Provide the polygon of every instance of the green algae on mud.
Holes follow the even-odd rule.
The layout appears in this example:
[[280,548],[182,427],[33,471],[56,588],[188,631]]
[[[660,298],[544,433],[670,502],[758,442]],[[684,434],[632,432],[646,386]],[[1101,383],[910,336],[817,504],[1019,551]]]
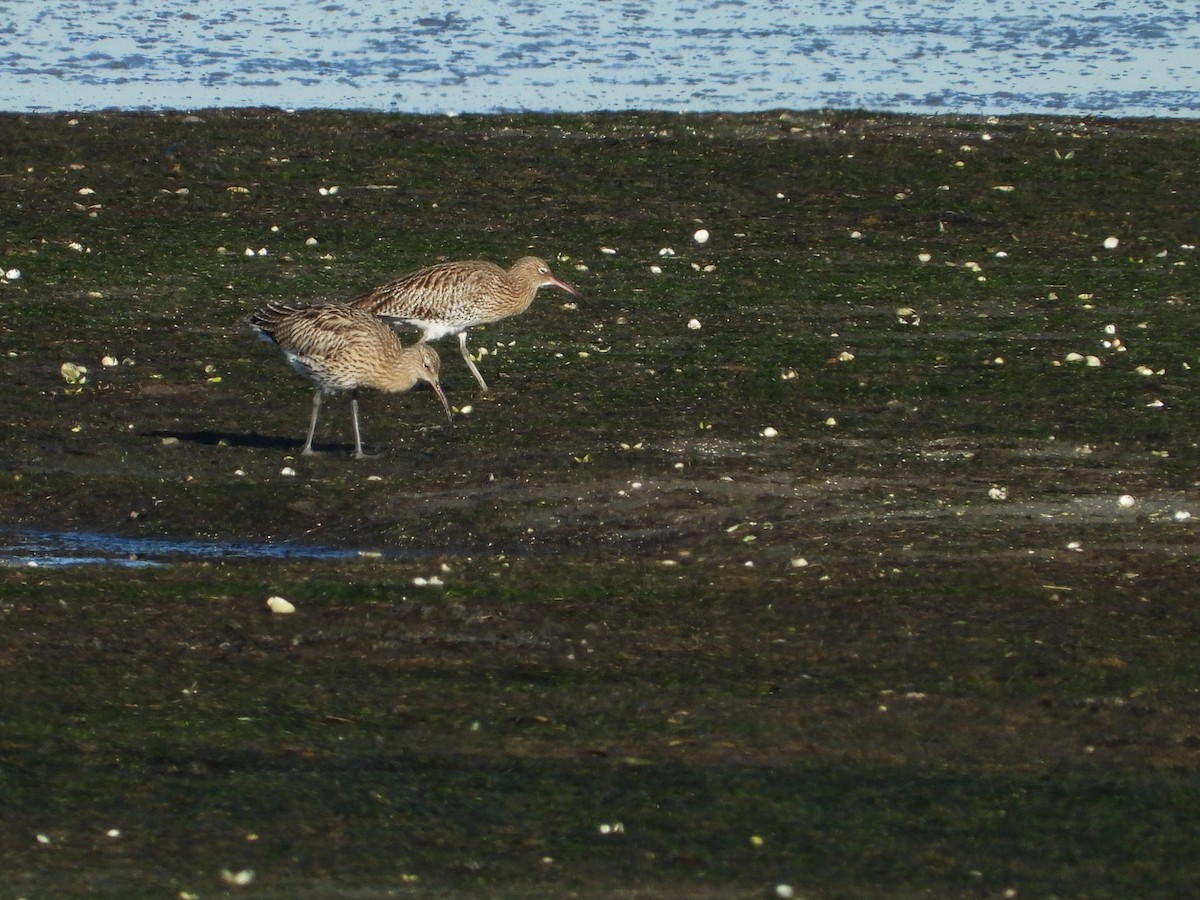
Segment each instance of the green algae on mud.
[[[892,117],[840,113],[685,116],[655,114],[446,118],[266,111],[3,117],[0,157],[1,268],[22,273],[0,284],[7,429],[0,433],[0,524],[140,536],[319,544],[385,553],[354,562],[182,564],[156,571],[0,569],[4,630],[3,789],[12,822],[0,846],[3,889],[39,897],[222,891],[221,869],[255,869],[255,896],[443,895],[470,889],[492,896],[762,896],[784,882],[805,896],[1186,895],[1200,879],[1191,827],[1198,755],[1194,592],[1198,334],[1197,123]],[[363,397],[366,443],[381,459],[350,460],[345,399],[331,403],[315,460],[296,456],[307,420],[308,389],[244,324],[263,302],[341,298],[440,257],[514,258],[532,250],[584,293],[574,306],[544,291],[528,314],[470,334],[495,395],[481,399],[451,344],[440,344],[451,403],[474,408],[446,430],[430,393]],[[267,617],[262,601],[277,592],[298,603],[295,617]],[[66,383],[63,362],[88,366],[86,384]]]

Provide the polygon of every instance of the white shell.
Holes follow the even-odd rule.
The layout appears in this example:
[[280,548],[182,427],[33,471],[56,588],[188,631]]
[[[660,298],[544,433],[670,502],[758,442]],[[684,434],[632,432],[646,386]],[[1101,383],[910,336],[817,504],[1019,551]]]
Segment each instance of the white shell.
[[703,244],[707,242],[710,236],[708,231],[705,229],[699,229],[694,233],[693,238],[697,244]]
[[267,607],[272,613],[279,614],[290,614],[295,612],[295,607],[291,602],[280,596],[275,595],[268,598],[266,602]]

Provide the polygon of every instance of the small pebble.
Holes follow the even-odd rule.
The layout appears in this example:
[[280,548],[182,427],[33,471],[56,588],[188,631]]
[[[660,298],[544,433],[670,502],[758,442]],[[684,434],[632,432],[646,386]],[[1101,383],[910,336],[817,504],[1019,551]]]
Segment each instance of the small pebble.
[[710,236],[708,231],[705,229],[699,229],[694,233],[693,238],[697,244],[703,244],[707,242]]

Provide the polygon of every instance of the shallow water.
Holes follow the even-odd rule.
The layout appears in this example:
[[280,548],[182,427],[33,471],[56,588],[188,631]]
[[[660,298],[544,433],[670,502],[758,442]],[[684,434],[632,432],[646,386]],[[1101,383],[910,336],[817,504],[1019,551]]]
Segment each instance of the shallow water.
[[0,534],[0,566],[21,566],[54,567],[102,564],[135,568],[154,567],[184,560],[223,560],[252,559],[277,561],[350,559],[359,555],[353,551],[336,548],[265,543],[157,539],[78,531],[2,530]]
[[1051,0],[1036,5],[982,0],[791,4],[772,0],[624,3],[589,0],[563,6],[517,0],[483,6],[461,3],[305,3],[259,6],[231,0],[196,5],[185,0],[139,3],[65,1],[0,5],[0,111],[268,106],[361,109],[426,113],[511,111],[849,109],[928,112],[1101,114],[1119,116],[1191,116],[1200,111],[1197,75],[1200,17],[1188,2],[1073,3]]

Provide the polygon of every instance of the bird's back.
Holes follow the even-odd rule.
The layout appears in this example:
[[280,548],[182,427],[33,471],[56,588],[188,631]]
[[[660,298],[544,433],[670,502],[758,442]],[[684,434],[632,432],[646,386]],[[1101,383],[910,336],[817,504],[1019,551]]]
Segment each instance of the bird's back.
[[324,304],[301,308],[273,305],[251,315],[251,324],[261,336],[278,344],[293,367],[323,390],[329,392],[364,387],[377,387],[384,390],[403,390],[411,386],[412,380],[402,387],[394,386],[399,380],[397,370],[402,367],[402,347],[394,332],[370,313],[342,304]]
[[480,260],[467,260],[433,265],[395,279],[349,301],[351,306],[381,317],[414,325],[424,330],[423,339],[430,340],[477,325],[496,320],[510,314],[503,309],[510,293],[506,271],[494,263]]

